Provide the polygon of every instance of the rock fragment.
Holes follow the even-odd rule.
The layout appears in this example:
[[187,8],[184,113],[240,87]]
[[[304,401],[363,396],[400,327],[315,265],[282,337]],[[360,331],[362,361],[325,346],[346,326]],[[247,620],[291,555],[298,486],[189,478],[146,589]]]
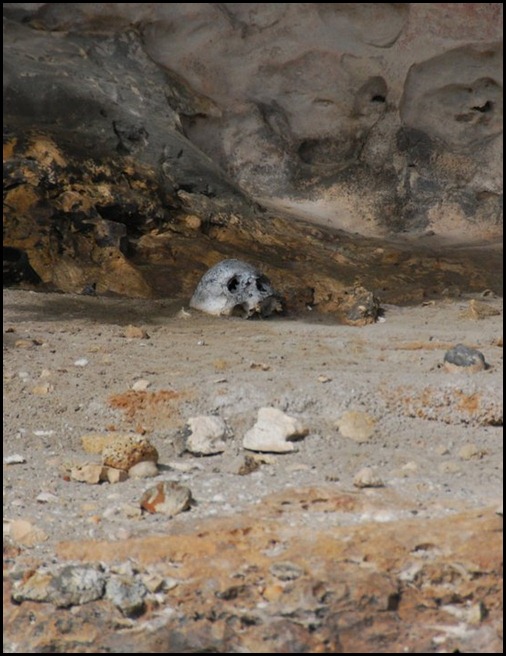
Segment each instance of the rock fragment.
[[150,339],[150,337],[146,330],[140,327],[132,325],[128,325],[123,332],[123,337],[131,339]]
[[14,587],[12,595],[14,601],[19,602],[27,600],[36,601],[50,602],[61,608],[84,604],[103,597],[105,585],[105,576],[102,570],[97,567],[82,565],[59,565],[51,568],[42,568],[36,571],[27,580],[23,579]]
[[4,533],[8,535],[17,544],[27,547],[31,547],[41,543],[47,541],[49,537],[43,530],[28,520],[22,519],[17,519],[6,523],[4,526]]
[[353,481],[353,485],[358,488],[377,487],[384,487],[384,483],[380,477],[373,468],[368,467],[364,467],[358,471],[354,477]]
[[157,476],[159,472],[156,463],[152,461],[143,461],[138,463],[132,467],[128,471],[128,476],[131,478],[147,478]]
[[446,370],[452,373],[456,373],[464,371],[473,373],[484,370],[487,367],[483,353],[476,349],[463,344],[459,344],[445,352],[444,365]]
[[337,426],[340,432],[343,436],[354,440],[360,443],[369,441],[375,431],[376,421],[372,416],[364,412],[358,411],[345,411],[337,423]]
[[145,597],[147,593],[147,589],[143,583],[137,578],[133,576],[123,575],[113,575],[107,582],[105,590],[105,595],[126,617],[137,617],[143,613],[145,609]]
[[459,457],[465,460],[477,459],[481,459],[484,454],[476,444],[472,443],[469,443],[464,445],[460,448],[458,453]]
[[220,453],[225,450],[226,445],[223,439],[227,434],[227,426],[222,418],[214,416],[197,416],[189,419],[187,423],[191,432],[186,441],[186,450],[195,455],[211,455]]
[[139,462],[146,461],[158,462],[158,452],[155,447],[151,444],[147,438],[137,435],[120,435],[106,444],[102,451],[103,464],[108,466],[127,471]]
[[12,454],[3,458],[3,460],[4,464],[8,465],[17,464],[21,464],[26,463],[26,458],[23,456],[19,454]]
[[191,490],[187,487],[171,481],[164,481],[146,490],[141,498],[140,504],[143,509],[151,513],[161,513],[172,517],[179,513],[189,509],[192,501]]
[[269,407],[264,407],[259,409],[257,423],[244,435],[243,443],[244,448],[253,451],[283,453],[291,452],[295,450],[295,446],[291,440],[303,438],[309,433],[308,429],[297,419],[289,416],[280,410]]

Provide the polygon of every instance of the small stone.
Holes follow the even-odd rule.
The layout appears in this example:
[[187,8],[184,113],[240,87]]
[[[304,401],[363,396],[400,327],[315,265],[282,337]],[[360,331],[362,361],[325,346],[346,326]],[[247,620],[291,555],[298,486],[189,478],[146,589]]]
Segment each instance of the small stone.
[[150,339],[149,335],[145,329],[132,325],[128,325],[123,332],[123,336],[130,339]]
[[473,443],[468,443],[470,444],[463,445],[460,449],[458,453],[459,457],[465,460],[478,459],[482,458],[484,454],[477,446],[477,445]]
[[137,435],[121,435],[112,440],[103,448],[102,453],[103,464],[114,468],[128,470],[140,461],[150,461],[157,462],[159,457],[156,448],[151,444],[147,438]]
[[17,348],[25,348],[25,349],[33,347],[35,345],[34,340],[30,339],[19,339],[15,341],[14,346]]
[[487,614],[486,608],[482,601],[479,601],[471,606],[468,610],[467,615],[467,620],[470,625],[474,626],[478,626],[486,616]]
[[251,362],[250,364],[250,368],[253,369],[258,369],[264,371],[269,371],[271,367],[268,364],[260,362]]
[[23,456],[19,454],[13,454],[3,458],[3,462],[7,465],[18,464],[26,463],[26,458]]
[[340,432],[343,436],[354,440],[359,443],[361,443],[369,441],[375,431],[376,421],[372,416],[364,412],[358,411],[345,411],[337,423],[337,426]]
[[500,516],[502,517],[503,515],[503,502],[501,502],[499,506],[496,508],[495,513]]
[[40,503],[48,503],[58,501],[58,497],[55,495],[51,493],[47,492],[42,492],[36,497],[36,501]]
[[45,383],[39,384],[33,387],[32,389],[32,393],[36,395],[45,395],[49,393],[54,390],[54,386],[49,383]]
[[180,311],[176,314],[176,318],[185,320],[191,318],[191,313],[185,310],[183,306]]
[[131,388],[132,390],[137,391],[145,391],[151,384],[150,380],[144,379],[137,379],[133,384]]
[[195,455],[211,455],[223,452],[226,448],[226,444],[223,440],[227,433],[227,427],[224,421],[220,417],[210,416],[197,416],[189,419],[187,423],[191,432],[186,441],[186,450]]
[[288,562],[278,562],[273,564],[269,569],[270,573],[277,578],[282,581],[291,581],[301,577],[304,573],[304,570],[296,564],[286,561]]
[[70,476],[72,480],[89,484],[97,484],[106,479],[107,475],[102,464],[88,463],[84,463],[71,468],[70,472]]
[[448,462],[444,462],[439,465],[439,470],[441,473],[445,473],[452,474],[457,473],[461,471],[461,467],[458,462],[452,461],[446,461]]
[[377,487],[384,487],[384,483],[379,476],[374,470],[373,468],[368,467],[364,467],[358,471],[354,477],[353,481],[353,485],[358,488]]
[[189,509],[191,505],[192,497],[190,489],[187,487],[174,482],[165,481],[158,484],[145,491],[141,498],[140,504],[143,509],[151,513],[160,513],[172,516]]
[[137,578],[125,575],[121,576],[116,575],[111,577],[107,582],[105,589],[105,595],[126,617],[137,617],[143,613],[145,609],[145,603],[144,598],[147,594],[147,590],[143,583]]
[[490,316],[500,315],[500,311],[496,308],[485,302],[472,299],[469,303],[468,309],[462,315],[463,317],[472,319],[476,320],[480,320]]
[[459,344],[445,352],[444,365],[446,370],[452,373],[464,371],[474,373],[486,369],[486,364],[484,355],[476,349],[460,344]]
[[17,519],[10,522],[6,528],[9,535],[15,542],[23,546],[31,547],[41,543],[47,541],[49,536],[41,529],[27,520],[21,519]]
[[140,518],[142,515],[142,510],[140,507],[133,504],[125,503],[120,508],[123,515],[128,518],[133,519]]
[[88,359],[84,358],[79,358],[74,362],[74,366],[79,367],[83,367],[87,366],[89,362]]
[[257,421],[253,428],[246,432],[243,439],[243,445],[245,449],[256,451],[283,453],[291,452],[295,450],[295,446],[292,442],[287,440],[299,439],[305,437],[309,431],[298,419],[288,416],[280,410],[268,407],[259,408]]
[[125,481],[128,477],[128,473],[124,470],[106,466],[107,467],[103,467],[102,476],[102,481],[105,474],[105,480],[112,484]]
[[247,475],[259,469],[261,465],[261,463],[251,455],[245,455],[243,463],[238,467],[237,474],[242,476]]
[[324,375],[319,375],[317,379],[319,383],[327,383],[332,381],[332,378],[329,377]]
[[132,466],[128,471],[128,476],[132,478],[147,478],[157,476],[159,472],[158,468],[156,463],[152,461],[142,461]]

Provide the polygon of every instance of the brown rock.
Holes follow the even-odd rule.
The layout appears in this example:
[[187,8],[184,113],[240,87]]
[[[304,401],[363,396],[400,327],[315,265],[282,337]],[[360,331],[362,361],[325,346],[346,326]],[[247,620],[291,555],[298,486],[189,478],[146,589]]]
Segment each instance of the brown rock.
[[128,325],[125,329],[123,335],[124,337],[132,339],[149,339],[150,337],[146,330],[140,327],[132,325]]
[[337,423],[338,430],[343,436],[354,440],[359,443],[369,441],[375,431],[376,421],[372,416],[364,412],[358,411],[345,411]]
[[23,519],[17,519],[7,523],[7,535],[9,535],[15,543],[27,547],[32,547],[47,540],[49,536],[45,532],[30,521]]
[[123,435],[114,438],[102,449],[102,457],[104,465],[127,471],[136,464],[143,461],[152,461],[156,463],[158,460],[158,452],[155,447],[151,444],[147,438],[137,435]]

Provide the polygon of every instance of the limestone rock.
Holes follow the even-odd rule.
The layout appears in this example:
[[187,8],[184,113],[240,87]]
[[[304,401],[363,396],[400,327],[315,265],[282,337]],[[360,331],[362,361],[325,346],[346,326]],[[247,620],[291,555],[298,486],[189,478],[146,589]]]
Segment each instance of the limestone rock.
[[376,472],[373,468],[368,467],[364,467],[358,471],[355,475],[353,479],[353,485],[358,488],[377,487],[383,487],[384,484],[381,478]]
[[186,441],[186,450],[195,455],[211,455],[223,452],[226,448],[226,443],[223,441],[227,434],[227,426],[222,418],[214,416],[199,416],[190,418],[187,423],[191,432]]
[[289,416],[280,410],[269,407],[259,408],[257,421],[253,428],[246,432],[243,439],[243,447],[248,450],[264,452],[287,453],[295,450],[294,440],[303,438],[308,434],[309,430],[297,419]]
[[132,466],[128,471],[128,476],[131,478],[146,478],[153,477],[159,474],[158,469],[156,462],[151,461],[142,461]]
[[102,450],[102,457],[104,465],[127,471],[136,464],[143,461],[152,461],[156,463],[158,460],[158,453],[155,447],[151,444],[147,438],[137,435],[125,435],[117,437],[108,443]]
[[354,440],[360,443],[369,441],[375,432],[376,420],[372,416],[367,413],[359,411],[345,411],[342,415],[337,423],[339,431],[343,436]]

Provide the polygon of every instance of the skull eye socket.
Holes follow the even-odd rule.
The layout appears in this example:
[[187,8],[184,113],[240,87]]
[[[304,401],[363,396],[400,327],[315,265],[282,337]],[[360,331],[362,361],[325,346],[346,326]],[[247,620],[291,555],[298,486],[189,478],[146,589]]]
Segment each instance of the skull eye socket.
[[269,291],[267,285],[268,284],[266,278],[262,277],[260,277],[256,279],[256,284],[257,290],[261,292],[265,292]]
[[239,284],[239,282],[237,276],[233,276],[227,283],[227,287],[230,292],[232,292],[236,291]]

